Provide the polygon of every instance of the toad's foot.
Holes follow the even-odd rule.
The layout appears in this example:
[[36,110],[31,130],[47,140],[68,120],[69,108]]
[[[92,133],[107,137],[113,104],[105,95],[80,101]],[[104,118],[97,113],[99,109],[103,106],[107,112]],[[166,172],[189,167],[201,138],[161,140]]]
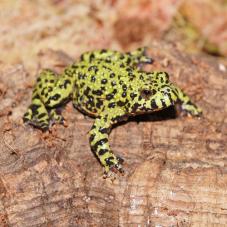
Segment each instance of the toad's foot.
[[190,101],[186,103],[183,103],[181,107],[182,111],[186,113],[187,115],[197,117],[201,117],[202,115],[202,109],[198,107]]
[[59,109],[51,109],[51,111],[49,113],[51,121],[51,125],[56,123],[64,125],[65,124],[65,120],[63,116],[61,114],[61,110]]
[[122,165],[124,161],[121,157],[117,156],[116,158],[117,162],[115,163],[112,162],[112,160],[109,166],[108,164],[108,160],[107,160],[104,173],[103,177],[106,179],[107,178],[113,179],[114,180],[118,174],[119,172],[122,175],[124,175],[124,171],[122,167]]

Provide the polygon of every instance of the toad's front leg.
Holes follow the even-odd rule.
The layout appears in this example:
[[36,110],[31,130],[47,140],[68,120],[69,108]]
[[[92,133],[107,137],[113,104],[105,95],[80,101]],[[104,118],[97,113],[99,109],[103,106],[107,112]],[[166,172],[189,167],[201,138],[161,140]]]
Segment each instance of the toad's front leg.
[[202,109],[196,106],[191,100],[181,89],[174,85],[174,87],[172,84],[172,91],[171,95],[173,100],[176,99],[176,101],[180,103],[181,107],[181,110],[189,115],[197,117],[200,117],[202,114]]
[[[119,157],[115,156],[111,150],[109,144],[109,134],[111,130],[112,126],[116,121],[116,116],[112,116],[110,111],[108,114],[102,114],[100,117],[96,118],[96,119],[89,133],[90,135],[90,145],[93,152],[94,152],[105,169],[104,176],[106,177],[110,177],[115,173],[118,171],[123,174],[122,164],[124,160]],[[120,113],[119,111],[118,114]]]

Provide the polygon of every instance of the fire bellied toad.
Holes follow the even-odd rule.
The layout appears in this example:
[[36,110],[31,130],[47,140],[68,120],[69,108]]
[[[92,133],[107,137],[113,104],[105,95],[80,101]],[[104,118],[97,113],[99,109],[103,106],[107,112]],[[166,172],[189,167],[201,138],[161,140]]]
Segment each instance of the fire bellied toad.
[[33,91],[32,102],[24,116],[24,121],[43,130],[47,130],[53,122],[57,122],[62,123],[64,120],[57,108],[71,99],[74,107],[86,114],[96,118],[94,123],[89,133],[90,137],[90,146],[104,167],[107,176],[114,172],[118,171],[122,172],[122,159],[114,155],[109,145],[109,134],[113,125],[121,121],[126,120],[130,116],[149,113],[163,109],[177,103],[181,104],[181,109],[192,116],[199,116],[202,112],[181,89],[171,83],[167,73],[161,71],[145,72],[140,69],[141,64],[152,63],[152,59],[146,56],[144,48],[140,48],[132,52],[122,53],[117,51],[103,50],[88,52],[81,55],[80,60],[66,68],[61,75],[57,75],[52,71],[47,69],[42,71],[39,76]]

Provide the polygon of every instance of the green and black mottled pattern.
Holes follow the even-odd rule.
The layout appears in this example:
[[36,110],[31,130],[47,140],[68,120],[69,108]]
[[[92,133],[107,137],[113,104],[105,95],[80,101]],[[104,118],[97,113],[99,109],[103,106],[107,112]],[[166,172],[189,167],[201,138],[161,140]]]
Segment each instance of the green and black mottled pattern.
[[102,164],[105,168],[105,173],[110,173],[117,170],[122,172],[122,159],[114,155],[109,145],[109,134],[113,125],[118,122],[127,120],[128,116],[149,113],[163,109],[180,102],[182,110],[193,116],[199,116],[203,111],[194,105],[186,94],[175,85],[170,82],[168,74],[160,71],[148,72],[141,71],[140,66],[144,64],[152,63],[152,59],[146,56],[144,48],[140,48],[132,52],[124,54],[116,51],[104,50],[95,51],[86,53],[81,56],[79,61],[66,68],[62,75],[57,75],[53,72],[49,70],[44,70],[40,73],[33,91],[32,102],[24,116],[24,121],[44,130],[48,129],[54,122],[62,123],[64,121],[58,108],[71,99],[74,106],[82,112],[96,118],[95,122],[90,131],[90,142],[91,148],[97,156]]

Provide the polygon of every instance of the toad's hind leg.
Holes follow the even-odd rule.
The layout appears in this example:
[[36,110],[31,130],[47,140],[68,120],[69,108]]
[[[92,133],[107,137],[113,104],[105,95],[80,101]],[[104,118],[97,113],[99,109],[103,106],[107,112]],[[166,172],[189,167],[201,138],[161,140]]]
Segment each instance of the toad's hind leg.
[[[50,106],[48,105],[48,101],[52,98],[54,98],[56,94],[56,86],[58,83],[61,77],[58,78],[58,75],[56,74],[52,71],[48,69],[44,69],[40,74],[37,80],[36,89],[39,96],[44,104],[48,110],[50,121],[51,124],[56,123],[63,123],[64,121],[63,117],[61,115],[60,109],[55,107],[56,106]],[[59,100],[57,104],[61,104],[61,100]]]
[[41,72],[37,80],[37,82],[34,88],[32,98],[32,103],[29,107],[23,118],[24,121],[43,130],[49,129],[50,123],[57,122],[62,123],[63,119],[58,111],[55,109],[57,105],[61,103],[65,94],[65,88],[68,88],[68,82],[64,73],[62,77],[58,78],[56,74],[50,70],[46,69]]
[[135,65],[136,63],[136,65],[141,64],[149,64],[153,63],[153,59],[151,59],[151,58],[147,56],[147,49],[146,47],[142,47],[140,48],[139,48],[131,52],[127,52],[126,55],[128,55],[129,58],[132,59],[132,63]]
[[23,121],[41,129],[42,130],[47,130],[49,127],[49,123],[50,121],[47,109],[45,107],[38,95],[36,89],[34,89],[32,97],[32,103],[28,108],[28,109],[24,115],[23,117]]
[[[98,158],[105,169],[105,176],[110,176],[114,172],[118,171],[122,173],[123,173],[122,165],[123,161],[124,160],[119,157],[115,156],[111,150],[109,144],[109,135],[112,125],[117,121],[112,116],[111,110],[107,112],[109,113],[103,114],[95,120],[94,124],[91,129],[89,133],[90,135],[90,143],[92,151],[96,154],[97,158]],[[120,110],[119,110],[115,112],[119,115],[120,114],[125,114]]]
[[57,107],[61,105],[70,99],[72,93],[74,82],[75,77],[74,74],[76,73],[73,68],[69,67],[65,69],[65,71],[60,75],[56,75],[55,73],[48,69],[41,72],[36,84],[37,90],[38,93],[42,101],[47,108],[52,109]]
[[95,60],[102,60],[108,63],[117,61],[125,64],[131,66],[136,66],[139,64],[149,64],[153,62],[153,60],[149,57],[146,54],[146,48],[144,47],[140,48],[139,48],[134,51],[125,53],[122,53],[118,51],[106,50],[107,49],[98,50],[87,52],[81,55],[80,60],[83,61],[91,63]]

